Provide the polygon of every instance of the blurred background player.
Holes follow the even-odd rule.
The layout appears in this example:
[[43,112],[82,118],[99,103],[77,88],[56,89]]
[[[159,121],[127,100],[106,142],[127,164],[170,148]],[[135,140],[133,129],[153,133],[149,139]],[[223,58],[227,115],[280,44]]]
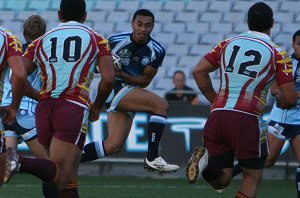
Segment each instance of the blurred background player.
[[[84,0],[62,0],[58,12],[58,16],[61,22],[57,27],[47,32],[29,45],[24,55],[24,65],[30,75],[38,67],[41,71],[41,80],[42,84],[40,94],[36,94],[39,100],[36,110],[36,127],[38,134],[38,140],[45,148],[49,154],[50,160],[33,158],[27,158],[14,152],[9,155],[6,171],[7,182],[14,171],[20,171],[33,174],[46,182],[52,183],[59,191],[59,197],[75,198],[79,197],[77,187],[77,173],[88,127],[88,120],[93,121],[99,119],[100,111],[107,97],[113,88],[115,73],[110,50],[107,40],[95,32],[90,28],[82,24],[85,20],[87,15],[86,10],[86,5]],[[102,76],[98,89],[98,94],[95,101],[91,104],[89,98],[89,87],[94,75],[94,71],[96,64]],[[27,88],[34,90],[31,86]]]
[[199,105],[200,103],[197,93],[190,87],[186,85],[186,77],[185,73],[181,70],[178,70],[174,72],[173,77],[173,83],[175,87],[166,93],[164,97],[168,102],[187,102],[193,105]]
[[133,31],[114,35],[109,38],[109,43],[113,54],[117,54],[121,59],[122,69],[117,71],[117,77],[115,83],[114,91],[110,95],[106,103],[108,114],[108,136],[105,141],[91,142],[84,147],[84,152],[82,157],[82,161],[90,161],[120,152],[127,138],[131,128],[135,112],[145,112],[151,114],[148,126],[148,150],[146,158],[144,160],[144,168],[148,171],[171,172],[179,170],[179,166],[167,163],[163,158],[159,156],[159,144],[167,119],[168,104],[163,98],[143,88],[148,86],[157,72],[163,61],[165,54],[164,48],[150,35],[154,27],[155,18],[152,12],[145,9],[135,11],[131,23]]
[[[300,56],[300,29],[293,34],[292,40],[292,45],[294,52],[291,56],[292,61],[293,65],[293,75],[296,88],[297,92],[297,105],[289,109],[282,109],[278,107],[276,101],[273,105],[270,115],[270,121],[267,128],[268,132],[268,138],[270,150],[270,154],[268,156],[264,166],[268,168],[273,166],[281,152],[286,141],[289,141],[294,154],[298,162],[300,165],[300,109],[299,111],[300,105],[300,62],[299,64]],[[297,192],[298,197],[300,197],[300,168],[298,164],[296,171],[296,176],[295,181]],[[234,166],[233,177],[241,172],[240,164]],[[271,88],[271,92],[275,97],[278,92],[278,87],[275,83]]]
[[[38,143],[37,139],[37,134],[35,126],[35,108],[37,104],[37,101],[25,96],[22,99],[17,115],[16,120],[13,125],[8,125],[4,124],[5,130],[6,144],[7,148],[12,148],[16,149],[19,141],[19,139],[24,140],[35,157],[40,158],[47,158],[47,154],[44,148]],[[44,34],[46,30],[46,23],[41,17],[36,15],[33,15],[26,19],[23,26],[23,33],[26,43],[22,47],[22,51],[24,52],[29,44],[34,40]],[[10,69],[6,67],[5,71],[3,99],[1,105],[2,106],[6,106],[11,103],[12,99],[11,90],[10,73]],[[40,90],[40,79],[38,70],[35,70],[29,77],[28,75],[28,80],[35,89]]]
[[[14,123],[16,118],[20,103],[23,96],[24,92],[26,77],[26,72],[22,60],[22,46],[17,36],[12,33],[4,27],[0,27],[0,44],[1,48],[0,61],[0,75],[3,76],[4,74],[2,73],[8,66],[11,70],[11,103],[7,104],[5,107],[1,107],[0,112],[1,116],[0,125],[0,188],[4,181],[5,175],[5,171],[4,173],[7,158],[8,156],[8,152],[6,152],[6,148],[4,134],[4,129],[3,124],[7,124],[9,125]],[[1,78],[1,82],[2,86],[0,88],[3,93],[3,84],[5,79]],[[0,102],[2,102],[2,93],[0,97]]]
[[[37,103],[37,101],[31,98],[24,96],[21,101],[20,108],[17,114],[16,121],[13,125],[8,125],[4,124],[5,129],[6,147],[9,148],[17,149],[18,143],[24,141],[34,156],[38,158],[42,158],[47,159],[48,155],[44,147],[38,142],[37,137],[37,132],[35,126],[35,110]],[[43,18],[37,15],[32,15],[26,19],[23,25],[23,35],[25,39],[26,43],[22,45],[22,50],[24,53],[29,44],[36,39],[41,36],[46,32],[46,23]],[[12,98],[11,92],[10,73],[10,69],[6,67],[5,71],[4,84],[4,89],[3,98],[1,106],[5,106],[11,103]],[[32,74],[27,77],[29,82],[35,89],[40,90],[40,80],[39,71],[37,68]],[[43,191],[44,197],[48,198],[49,196],[47,184],[43,182]]]
[[[239,198],[256,197],[257,190],[262,177],[263,167],[268,154],[268,144],[266,132],[260,129],[260,121],[266,101],[268,90],[275,79],[278,85],[280,92],[276,93],[277,100],[281,108],[289,108],[295,105],[297,100],[297,95],[292,74],[292,64],[289,56],[270,40],[270,33],[274,22],[272,9],[265,3],[259,2],[249,8],[247,23],[250,31],[244,33],[238,36],[222,41],[195,66],[193,73],[195,79],[198,86],[204,95],[212,105],[212,111],[204,127],[203,139],[205,147],[196,149],[188,164],[186,171],[187,181],[193,184],[198,178],[201,172],[203,177],[213,188],[219,190],[228,186],[232,178],[232,173],[234,158],[235,156],[242,167],[243,177],[240,188],[235,197]],[[220,68],[220,74],[221,82],[219,91],[217,94],[212,86],[209,73],[217,69]]]

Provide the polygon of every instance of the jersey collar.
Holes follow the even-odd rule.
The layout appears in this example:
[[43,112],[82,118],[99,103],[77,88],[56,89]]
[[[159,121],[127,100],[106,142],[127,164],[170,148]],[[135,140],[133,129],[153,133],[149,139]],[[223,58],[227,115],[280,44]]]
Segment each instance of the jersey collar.
[[253,31],[249,30],[248,33],[251,34],[252,34],[259,37],[266,39],[271,40],[269,35],[266,34],[261,32],[255,31]]

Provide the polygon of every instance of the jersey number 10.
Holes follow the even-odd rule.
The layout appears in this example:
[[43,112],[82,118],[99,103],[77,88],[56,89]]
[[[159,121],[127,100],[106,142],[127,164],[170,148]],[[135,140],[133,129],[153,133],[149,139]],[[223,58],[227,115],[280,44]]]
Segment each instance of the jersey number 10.
[[[63,45],[63,59],[67,62],[75,62],[81,58],[81,53],[82,41],[81,37],[77,36],[71,36],[73,37],[68,37],[64,40]],[[57,37],[54,37],[50,39],[51,43],[51,55],[49,58],[49,62],[52,63],[57,62],[58,58],[57,57]],[[74,43],[73,45],[74,47],[73,53],[71,55],[71,44]]]

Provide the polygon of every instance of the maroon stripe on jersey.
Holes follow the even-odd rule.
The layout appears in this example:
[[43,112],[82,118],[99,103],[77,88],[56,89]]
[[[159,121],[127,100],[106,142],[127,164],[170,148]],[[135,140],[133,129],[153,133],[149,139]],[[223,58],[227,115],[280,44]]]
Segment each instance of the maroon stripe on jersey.
[[[245,97],[246,90],[248,87],[254,80],[253,78],[252,78],[248,80],[242,88],[240,92],[240,96],[239,94],[238,99],[235,106],[234,105],[234,109],[239,109],[239,110],[243,109],[245,100],[244,101]],[[252,102],[253,100],[254,96],[253,98],[252,96]],[[249,105],[248,103],[247,107]]]
[[[68,87],[60,94],[60,98],[64,98],[68,98],[70,94],[68,94],[67,94],[68,96],[66,97],[66,92],[70,91],[70,88],[72,88],[72,86],[74,79],[74,74],[79,65],[83,60],[82,58],[81,60],[76,63],[73,68],[70,75],[70,79],[68,85]],[[90,65],[87,64],[89,60],[90,61],[93,56],[94,53],[91,53],[90,57],[87,60],[86,64],[84,65],[83,69],[80,74],[80,78],[78,84],[81,84],[82,80],[80,79],[83,79],[84,80],[86,76],[86,72],[85,75],[83,72],[85,67]],[[77,86],[74,88],[75,89],[71,91],[74,93],[70,95],[72,95],[76,96],[78,98],[79,95],[82,95],[80,93],[82,89]],[[82,56],[83,57],[85,57],[88,52],[90,47],[92,47],[92,45],[91,41],[88,46]],[[84,102],[85,105],[87,101],[83,101],[81,100],[79,101]],[[87,93],[86,99],[88,99],[88,95]],[[94,52],[94,50],[91,51]],[[75,100],[78,101],[78,100],[79,99]]]
[[[91,60],[93,59],[93,54],[96,53],[96,49],[95,45],[90,46],[92,47],[90,55],[87,60],[86,63],[82,69],[79,81],[78,83],[80,84],[84,83],[87,75],[88,75],[90,68],[93,63]],[[77,87],[76,87],[74,91],[77,96],[77,94],[79,95],[82,90],[81,88]],[[88,92],[85,99],[87,100],[84,102],[88,102],[89,104],[89,95]]]
[[274,71],[272,71],[272,67],[273,57],[271,57],[269,61],[265,67],[259,72],[257,78],[266,73],[268,69],[271,69],[271,71],[267,73],[267,74],[257,85],[255,89],[256,90],[262,90],[259,92],[252,93],[256,96],[251,98],[250,104],[246,105],[249,107],[250,106],[253,108],[249,109],[245,109],[244,102],[246,90],[250,83],[251,83],[256,79],[250,79],[243,87],[241,91],[241,93],[234,108],[236,109],[243,110],[247,112],[260,115],[263,113],[263,109],[265,105],[264,103],[260,101],[262,93],[265,88],[270,82],[269,82],[273,72],[274,75]]
[[[39,61],[41,65],[41,69],[44,74],[44,76],[42,76],[46,79],[43,82],[43,87],[42,91],[45,92],[41,95],[41,99],[44,99],[50,97],[52,92],[56,87],[56,75],[54,67],[52,64],[49,64],[51,70],[52,76],[52,81],[51,90],[46,92],[48,79],[48,75],[46,75],[46,66],[43,62],[41,56],[40,56],[41,54],[38,54]],[[38,48],[40,49],[38,50],[42,53],[43,57],[47,60],[48,63],[48,58],[42,46],[42,42],[41,42]]]
[[[266,67],[262,70],[266,72],[267,69],[270,68],[270,70],[267,74],[258,84],[256,88],[258,90],[264,90],[267,85],[270,85],[271,81],[273,81],[272,75],[273,76],[275,76],[275,70],[273,66],[272,68],[273,62],[273,58],[272,58],[267,65]],[[257,106],[257,111],[259,112],[252,112],[258,114],[262,114],[265,104],[264,104],[258,100],[254,100],[256,99],[253,96],[251,103],[251,104],[255,105],[256,108]],[[261,91],[258,97],[260,98],[262,93]],[[260,74],[259,72],[259,76],[263,74],[263,72],[261,72]]]
[[[1,75],[6,65],[6,60],[2,59],[1,62],[0,66],[1,70],[0,69],[0,73]],[[2,55],[3,54],[5,49],[5,45],[4,44],[1,48],[0,53],[1,57]]]
[[[70,88],[72,86],[74,78],[74,74],[76,70],[79,65],[83,60],[83,58],[80,58],[82,59],[78,61],[74,66],[71,72],[71,77],[69,81],[68,88]],[[85,57],[88,52],[90,47],[91,47],[91,41],[88,46],[82,56],[83,57]],[[83,77],[84,78],[86,77],[82,75],[82,70],[81,72],[79,82],[80,85],[80,81]],[[91,55],[86,62],[87,64],[88,62],[88,60],[89,62]]]
[[[216,108],[220,108],[225,106],[227,102],[229,93],[229,89],[228,84],[229,81],[227,73],[225,72],[226,66],[227,65],[224,64],[222,69],[220,66],[220,85],[219,92],[214,102],[212,109]],[[221,73],[224,72],[225,79],[226,83],[225,82],[226,86],[225,90],[222,90],[221,86],[222,84],[222,78],[221,78],[223,74]],[[223,62],[225,63],[225,58],[223,53],[223,58],[222,56]],[[222,52],[224,49],[223,47],[223,49]]]

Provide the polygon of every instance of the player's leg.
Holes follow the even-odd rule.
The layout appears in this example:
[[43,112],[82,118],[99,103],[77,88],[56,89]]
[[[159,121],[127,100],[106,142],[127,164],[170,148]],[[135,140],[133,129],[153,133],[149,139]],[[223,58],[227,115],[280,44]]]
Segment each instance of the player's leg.
[[264,167],[268,168],[273,166],[275,163],[278,157],[279,156],[283,146],[285,142],[285,140],[277,138],[276,136],[271,133],[268,133],[269,149],[270,152],[265,163]]
[[[137,87],[136,87],[125,95],[121,100],[117,108],[118,111],[131,112],[145,112],[151,114],[148,125],[148,150],[147,155],[145,159],[144,168],[147,170],[152,171],[156,170],[160,172],[168,172],[177,171],[179,168],[179,166],[166,163],[163,158],[159,157],[159,143],[161,139],[163,131],[167,121],[167,117],[168,105],[167,101],[155,94],[147,90]],[[157,166],[154,164],[158,164]]]
[[127,138],[131,128],[133,120],[127,113],[121,112],[108,112],[108,136],[106,140],[104,142],[104,150],[106,155],[109,155],[117,153],[121,151],[124,144]]
[[[0,129],[0,170],[5,170],[6,168],[7,155],[5,141],[4,135],[4,131],[1,131],[4,129]],[[0,187],[1,187],[4,181],[5,173],[4,171],[0,171]],[[1,119],[0,122],[2,122]]]
[[[236,197],[240,197],[244,198],[248,197],[251,198],[255,198],[257,190],[262,178],[263,171],[262,167],[261,169],[248,169],[242,168],[243,175],[243,179],[241,184],[240,187],[239,192],[237,192]],[[241,196],[238,196],[239,195]]]
[[291,146],[293,150],[293,152],[298,162],[298,166],[296,170],[296,176],[295,181],[297,192],[297,197],[300,197],[300,135],[297,135],[297,136],[293,138],[291,142]]
[[77,174],[80,161],[80,158],[82,151],[78,146],[68,142],[59,139],[55,137],[52,138],[50,149],[50,159],[55,162],[57,163],[57,164],[60,168],[60,173],[59,178],[55,183],[56,187],[61,190],[62,190],[65,195],[66,192],[64,191],[69,190],[68,195],[74,195],[68,197],[75,197],[78,195],[77,188]]
[[133,117],[132,119],[127,113],[123,112],[108,112],[107,117],[108,115],[108,120],[107,124],[108,128],[108,136],[106,140],[104,141],[100,141],[92,142],[84,146],[84,153],[83,153],[81,158],[81,162],[90,161],[102,158],[106,156],[120,152],[127,138],[131,128],[132,122]]
[[33,139],[25,140],[24,140],[27,145],[28,146],[30,150],[36,158],[47,159],[49,158],[49,155],[46,150],[44,146],[39,143],[37,138],[31,138]]
[[[222,189],[226,187],[230,184],[233,164],[234,160],[234,156],[229,143],[230,138],[232,135],[230,134],[232,130],[228,129],[230,118],[231,117],[224,113],[228,113],[229,112],[217,111],[211,114],[208,119],[205,125],[203,138],[204,140],[204,145],[207,149],[208,153],[208,160],[206,166],[201,164],[201,159],[192,157],[190,161],[196,161],[199,167],[197,170],[197,165],[194,169],[192,166],[192,163],[189,163],[187,169],[187,178],[186,178],[189,183],[195,183],[201,173],[204,179],[204,180],[210,184],[214,189],[218,190]],[[221,134],[226,134],[226,138]],[[221,125],[220,120],[223,120]]]
[[10,131],[6,131],[5,134],[6,144],[6,148],[18,149],[17,148],[17,146],[19,142],[19,138],[18,134],[14,133],[16,132]]

